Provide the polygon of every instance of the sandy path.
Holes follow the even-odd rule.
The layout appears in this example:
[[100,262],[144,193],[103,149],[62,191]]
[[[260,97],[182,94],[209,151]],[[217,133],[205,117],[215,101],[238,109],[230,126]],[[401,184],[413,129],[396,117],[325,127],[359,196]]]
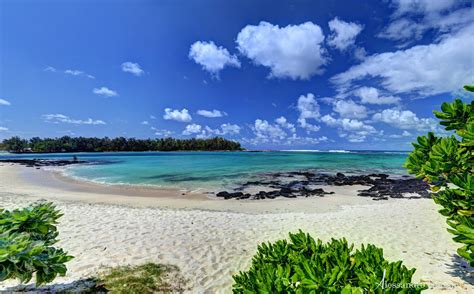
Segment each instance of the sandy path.
[[[248,213],[193,209],[166,209],[141,205],[133,207],[127,204],[93,203],[75,200],[73,192],[63,191],[59,194],[50,197],[64,213],[60,226],[60,245],[76,257],[69,265],[68,277],[56,281],[70,281],[93,274],[103,265],[135,264],[150,261],[175,264],[179,266],[186,278],[190,279],[193,292],[204,293],[229,293],[232,282],[231,275],[247,268],[259,242],[287,237],[287,232],[301,229],[324,240],[343,237],[357,244],[370,242],[384,248],[386,257],[393,260],[401,258],[408,267],[417,267],[415,281],[424,281],[434,288],[430,292],[457,293],[473,293],[474,287],[459,278],[453,255],[457,246],[446,231],[443,217],[436,212],[437,206],[427,199],[378,202],[373,201],[366,204],[351,204],[322,212],[314,213],[283,212],[279,213]],[[44,199],[49,192],[59,193],[58,188],[48,188],[26,183],[9,167],[0,167],[0,206],[9,208],[23,206],[38,198],[31,196],[33,187]],[[325,198],[313,198],[313,208]],[[277,201],[265,200],[271,208]],[[81,195],[87,199],[99,195]],[[127,196],[114,196],[119,199]]]

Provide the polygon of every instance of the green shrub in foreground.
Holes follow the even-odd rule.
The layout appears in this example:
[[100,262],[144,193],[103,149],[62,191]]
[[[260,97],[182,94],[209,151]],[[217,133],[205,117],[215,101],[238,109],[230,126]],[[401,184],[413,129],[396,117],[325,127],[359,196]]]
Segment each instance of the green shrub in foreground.
[[37,285],[45,284],[54,280],[57,275],[64,276],[67,269],[65,263],[73,258],[61,249],[52,246],[57,240],[58,233],[56,228],[57,220],[62,216],[52,203],[43,203],[21,209],[11,211],[0,209],[0,281],[11,279],[18,279],[22,283],[29,282],[35,274]]
[[[417,138],[417,142],[413,143],[414,149],[407,159],[405,166],[411,174],[414,174],[430,184],[434,201],[443,207],[439,212],[447,218],[447,223],[451,228],[447,230],[455,235],[454,240],[464,245],[457,250],[458,254],[467,260],[474,267],[474,100],[470,104],[464,103],[458,98],[452,103],[443,103],[441,107],[442,112],[434,111],[435,116],[440,120],[440,124],[448,131],[454,130],[457,136],[445,137],[437,137],[432,133]],[[468,91],[474,92],[474,87],[470,86],[463,87]]]
[[233,293],[240,293],[376,293],[418,293],[427,288],[426,285],[415,284],[411,283],[415,269],[407,269],[401,261],[391,262],[384,259],[382,249],[370,244],[354,251],[345,239],[338,240],[334,239],[325,244],[320,240],[315,241],[311,236],[301,231],[295,234],[289,233],[290,241],[280,240],[274,243],[263,243],[258,246],[257,254],[253,257],[250,269],[246,272],[241,272],[234,277]]
[[58,236],[58,232],[56,226],[58,222],[57,221],[62,215],[59,210],[55,209],[55,206],[51,203],[42,203],[21,209],[17,209],[10,211],[0,209],[0,233],[7,233],[11,234],[16,233],[26,233],[33,241],[42,241],[49,245],[51,245],[57,242],[56,237]]

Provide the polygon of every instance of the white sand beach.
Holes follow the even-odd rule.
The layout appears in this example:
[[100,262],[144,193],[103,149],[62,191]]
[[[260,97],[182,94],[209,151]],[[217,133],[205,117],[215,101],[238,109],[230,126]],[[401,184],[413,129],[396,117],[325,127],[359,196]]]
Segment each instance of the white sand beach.
[[[209,195],[162,189],[115,188],[66,180],[43,170],[4,164],[0,169],[0,207],[8,209],[25,206],[39,199],[52,200],[64,214],[59,223],[59,245],[75,257],[68,265],[67,277],[57,279],[55,283],[69,282],[94,275],[103,266],[138,264],[149,261],[177,265],[188,280],[192,293],[229,293],[232,285],[232,275],[249,267],[251,258],[260,242],[286,238],[288,233],[301,229],[323,240],[345,237],[355,244],[372,243],[383,248],[386,259],[403,261],[406,267],[416,267],[415,282],[427,283],[431,288],[427,293],[474,293],[474,287],[462,278],[463,272],[455,253],[458,246],[446,230],[445,220],[437,211],[438,207],[430,199],[390,199],[386,201],[374,201],[368,198],[355,196],[356,186],[350,187],[327,188],[337,194],[314,198],[261,200],[225,200],[214,199]],[[16,283],[9,282],[0,284],[1,290]]]

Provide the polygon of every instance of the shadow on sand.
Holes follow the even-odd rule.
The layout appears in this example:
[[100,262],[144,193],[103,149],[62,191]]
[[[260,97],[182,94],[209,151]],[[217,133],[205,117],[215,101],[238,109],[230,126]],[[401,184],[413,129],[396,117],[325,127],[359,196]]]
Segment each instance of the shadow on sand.
[[31,294],[36,293],[92,293],[107,293],[108,291],[104,288],[98,285],[94,279],[88,278],[90,279],[83,279],[67,283],[59,283],[37,287],[33,284],[21,285],[13,287],[8,288],[4,290],[7,293],[27,293]]
[[452,259],[453,263],[448,265],[450,269],[448,272],[450,275],[461,278],[463,280],[468,283],[472,285],[474,285],[474,268],[469,265],[467,261],[458,255],[454,254]]

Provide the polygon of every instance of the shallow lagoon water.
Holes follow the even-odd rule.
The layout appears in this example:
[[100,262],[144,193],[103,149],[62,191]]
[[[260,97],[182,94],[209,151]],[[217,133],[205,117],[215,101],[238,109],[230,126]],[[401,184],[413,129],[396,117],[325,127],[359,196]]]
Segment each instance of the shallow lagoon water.
[[79,179],[108,184],[145,185],[191,189],[205,188],[215,188],[231,185],[259,175],[263,173],[303,170],[313,170],[317,172],[334,173],[338,172],[360,174],[379,172],[391,174],[406,174],[402,166],[407,156],[407,152],[355,151],[338,151],[324,152],[304,151],[298,152],[282,151],[274,152],[125,152],[91,153],[45,154],[34,154],[0,155],[0,158],[43,158],[56,159],[63,158],[70,159],[74,156],[90,162],[90,164],[70,166],[62,170],[65,175]]
[[313,170],[317,172],[334,173],[339,172],[356,174],[379,173],[379,172],[398,175],[407,174],[402,166],[407,156],[407,152],[357,151],[336,151],[326,152],[302,151],[298,152],[282,151],[272,152],[126,152],[92,153],[42,154],[0,155],[0,158],[42,158],[57,159],[62,158],[71,159],[74,155],[90,164],[69,166],[61,171],[66,175],[79,179],[108,184],[145,185],[191,189],[201,188],[206,189],[227,186],[252,178],[264,173],[304,170]]

